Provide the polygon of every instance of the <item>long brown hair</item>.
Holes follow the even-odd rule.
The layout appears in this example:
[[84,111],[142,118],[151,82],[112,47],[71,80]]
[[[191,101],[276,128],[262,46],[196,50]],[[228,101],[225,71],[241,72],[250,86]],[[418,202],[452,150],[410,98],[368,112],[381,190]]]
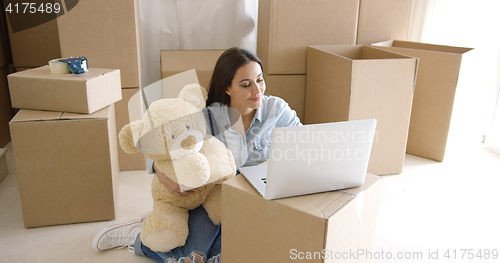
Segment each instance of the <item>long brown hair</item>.
[[260,59],[250,51],[246,49],[235,47],[226,50],[218,59],[210,82],[206,104],[208,106],[215,102],[219,102],[228,106],[230,102],[230,96],[226,92],[227,88],[230,87],[235,74],[238,68],[253,61],[257,62],[263,70],[263,68]]

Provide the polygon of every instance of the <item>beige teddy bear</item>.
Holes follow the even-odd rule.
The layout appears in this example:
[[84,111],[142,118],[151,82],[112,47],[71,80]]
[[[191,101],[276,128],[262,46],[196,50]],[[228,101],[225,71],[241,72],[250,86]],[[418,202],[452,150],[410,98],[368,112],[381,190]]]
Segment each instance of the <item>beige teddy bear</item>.
[[191,84],[184,87],[179,94],[179,98],[163,99],[153,102],[143,116],[142,120],[133,122],[123,127],[119,134],[119,141],[123,150],[128,153],[142,152],[155,161],[156,168],[185,189],[192,189],[195,193],[185,197],[179,197],[167,189],[155,175],[152,184],[153,210],[142,223],[141,242],[152,250],[167,252],[176,247],[184,245],[189,232],[188,225],[188,212],[202,204],[214,224],[220,224],[221,218],[221,182],[235,175],[236,170],[233,156],[230,150],[216,138],[206,132],[206,120],[202,110],[205,106],[206,92],[204,88],[196,84]]

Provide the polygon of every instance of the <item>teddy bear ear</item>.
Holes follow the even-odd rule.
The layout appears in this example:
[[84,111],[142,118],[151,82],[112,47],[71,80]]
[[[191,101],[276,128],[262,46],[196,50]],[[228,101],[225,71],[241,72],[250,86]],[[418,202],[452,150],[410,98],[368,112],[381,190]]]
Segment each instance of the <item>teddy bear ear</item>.
[[180,98],[195,105],[196,106],[200,109],[204,108],[206,104],[205,104],[207,97],[207,93],[205,89],[206,88],[204,88],[198,84],[189,84],[185,86],[182,89],[179,94],[179,98]]
[[131,125],[130,124],[126,124],[121,130],[118,135],[119,143],[121,147],[126,153],[133,154],[138,152],[138,150],[135,146],[134,140],[132,132]]

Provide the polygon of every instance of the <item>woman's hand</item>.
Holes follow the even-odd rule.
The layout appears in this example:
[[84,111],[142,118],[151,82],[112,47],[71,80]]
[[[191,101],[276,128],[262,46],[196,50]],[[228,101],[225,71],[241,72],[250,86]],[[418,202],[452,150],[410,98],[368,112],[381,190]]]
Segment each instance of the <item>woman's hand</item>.
[[194,193],[194,191],[181,191],[180,188],[179,184],[178,184],[169,178],[163,173],[158,170],[155,165],[153,163],[153,167],[160,182],[169,190],[173,193],[179,196],[183,197],[188,196]]

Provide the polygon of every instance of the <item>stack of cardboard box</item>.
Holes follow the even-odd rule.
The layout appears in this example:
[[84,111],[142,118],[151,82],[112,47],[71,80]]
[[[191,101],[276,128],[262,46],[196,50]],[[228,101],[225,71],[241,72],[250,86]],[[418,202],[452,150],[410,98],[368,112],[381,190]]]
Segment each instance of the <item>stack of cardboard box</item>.
[[121,100],[120,70],[113,69],[90,68],[88,72],[79,75],[69,74],[52,74],[48,66],[30,69],[8,75],[9,88],[14,108],[21,108],[9,123],[24,221],[25,227],[33,227],[113,219],[119,172],[114,102]]
[[[116,123],[118,131],[129,121],[127,103],[131,93],[139,91],[141,76],[141,54],[138,0],[115,0],[105,1],[91,0],[89,1],[81,1],[72,7],[66,6],[67,12],[55,19],[41,25],[18,32],[13,33],[10,27],[10,41],[15,70],[16,72],[45,65],[51,59],[81,56],[87,57],[90,68],[100,68],[121,69],[121,82],[124,99],[116,104]],[[119,148],[120,164],[120,170],[135,170],[146,169],[146,160],[144,155],[140,153],[133,155],[127,154]]]

